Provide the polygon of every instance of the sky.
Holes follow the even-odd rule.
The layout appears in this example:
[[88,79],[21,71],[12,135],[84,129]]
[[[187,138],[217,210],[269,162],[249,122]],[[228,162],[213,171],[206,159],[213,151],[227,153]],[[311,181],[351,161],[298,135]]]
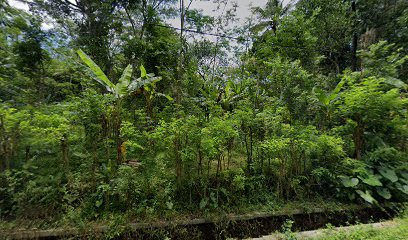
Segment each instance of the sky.
[[[237,11],[237,15],[240,19],[240,23],[244,22],[246,18],[250,16],[250,6],[263,6],[266,4],[267,0],[229,0],[226,9],[231,8],[233,2],[236,2],[238,5]],[[190,9],[195,9],[202,10],[205,15],[216,17],[222,14],[222,10],[218,11],[216,11],[216,4],[213,3],[213,0],[193,0],[192,5],[191,3]],[[175,20],[177,21],[170,21],[173,26],[179,27],[179,20]],[[186,0],[185,2],[189,2],[190,1]]]
[[[225,8],[227,9],[231,7],[233,2],[236,2],[238,5],[237,11],[237,15],[241,20],[236,24],[242,24],[246,18],[250,16],[250,6],[264,6],[268,0],[227,0],[229,5]],[[213,0],[193,0],[192,5],[191,3],[190,9],[197,9],[202,10],[205,15],[209,15],[215,17],[222,13],[222,11],[216,11],[216,4],[213,3]],[[28,10],[28,6],[26,4],[19,2],[15,0],[9,0],[10,5],[21,9]],[[173,19],[175,20],[169,20],[169,23],[175,27],[179,27],[179,20]],[[288,0],[284,0],[284,4],[290,1]],[[188,4],[189,0],[185,0],[186,4]]]
[[[248,7],[251,3],[254,6],[264,6],[267,0],[231,0],[228,2],[234,2],[238,3],[239,7],[238,10],[238,14],[244,17],[250,16],[249,15]],[[192,5],[191,3],[191,8],[198,9],[203,9],[204,13],[205,13],[210,15],[215,8],[212,0],[193,0]],[[23,3],[19,2],[15,0],[9,0],[10,4],[15,7],[20,8],[27,10],[29,8]],[[283,1],[288,3],[288,0]]]
[[[236,13],[238,19],[240,20],[233,24],[229,27],[241,26],[245,23],[247,18],[251,16],[251,7],[262,7],[266,5],[267,0],[223,0],[227,2],[225,9],[226,11],[232,7],[233,3],[237,3],[238,7]],[[216,0],[193,0],[191,4],[190,9],[202,10],[203,14],[215,17],[219,16],[223,14],[224,4],[221,4],[221,10],[216,11],[218,5],[213,2]],[[16,0],[8,0],[10,5],[21,9],[28,10],[28,6],[27,5]],[[180,19],[168,19],[167,22],[172,26],[178,28],[180,27]],[[43,23],[42,28],[46,30],[53,27],[48,23]],[[205,35],[207,36],[202,36],[211,41],[215,41],[216,37]],[[283,0],[284,4],[288,3],[292,0]],[[186,6],[191,1],[185,0]]]

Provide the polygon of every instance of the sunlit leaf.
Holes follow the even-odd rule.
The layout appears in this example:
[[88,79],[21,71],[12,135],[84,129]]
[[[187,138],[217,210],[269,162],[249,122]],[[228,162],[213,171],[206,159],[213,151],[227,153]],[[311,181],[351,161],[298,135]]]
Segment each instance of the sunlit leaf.
[[376,201],[372,196],[367,190],[364,192],[363,192],[360,190],[356,190],[356,191],[363,199],[371,204],[375,203]]
[[145,69],[143,65],[141,65],[140,68],[141,74],[141,78],[145,78],[147,75],[146,69]]
[[379,169],[380,174],[384,177],[386,178],[392,182],[394,182],[398,181],[398,177],[395,172],[394,170],[387,168],[383,168]]
[[371,174],[370,174],[366,177],[359,177],[363,182],[371,186],[383,186],[382,184],[379,180],[379,176]]
[[132,73],[133,70],[131,65],[128,65],[122,74],[122,75],[115,87],[116,91],[116,96],[119,97],[123,97],[127,92],[127,91],[130,81]]
[[80,49],[76,51],[78,55],[82,60],[96,76],[96,80],[105,87],[106,87],[107,90],[111,92],[115,89],[115,86],[108,78],[103,72],[97,64],[87,55]]
[[348,187],[354,187],[358,185],[359,181],[357,178],[352,178],[345,176],[340,176],[341,181],[343,185],[343,186]]

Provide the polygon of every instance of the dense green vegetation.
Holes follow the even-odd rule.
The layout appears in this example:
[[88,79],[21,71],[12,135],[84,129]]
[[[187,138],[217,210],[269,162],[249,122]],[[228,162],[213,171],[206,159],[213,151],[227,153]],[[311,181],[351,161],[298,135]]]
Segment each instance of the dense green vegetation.
[[[391,201],[406,201],[408,196],[408,14],[408,2],[404,0],[378,1],[300,0],[291,5],[284,5],[278,0],[269,0],[265,7],[253,9],[253,18],[242,26],[230,25],[236,22],[235,8],[228,9],[226,1],[218,0],[211,3],[224,10],[220,17],[211,17],[189,7],[190,1],[122,0],[85,1],[37,0],[29,1],[30,12],[17,9],[4,0],[0,0],[0,218],[7,220],[62,220],[73,223],[107,219],[115,214],[132,220],[181,214],[198,214],[242,209],[291,201],[307,202],[322,199],[351,203],[376,204]],[[168,18],[179,18],[181,31],[165,23]],[[203,37],[210,32],[218,36]]]

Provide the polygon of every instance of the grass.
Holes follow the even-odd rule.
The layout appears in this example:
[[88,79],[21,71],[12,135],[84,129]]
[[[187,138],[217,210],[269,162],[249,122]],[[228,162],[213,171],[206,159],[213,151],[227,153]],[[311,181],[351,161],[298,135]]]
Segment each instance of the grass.
[[345,240],[343,239],[352,240],[404,240],[408,239],[408,215],[403,218],[394,220],[390,225],[382,228],[376,228],[371,226],[363,225],[359,226],[355,229],[346,231],[347,230],[341,230],[335,233],[331,230],[326,230],[325,234],[316,238],[311,238],[317,240]]

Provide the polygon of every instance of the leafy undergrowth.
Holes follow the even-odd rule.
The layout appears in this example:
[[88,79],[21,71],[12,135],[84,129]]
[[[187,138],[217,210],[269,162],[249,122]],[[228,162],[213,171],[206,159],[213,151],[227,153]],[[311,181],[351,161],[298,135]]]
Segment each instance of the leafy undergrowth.
[[39,229],[62,228],[68,228],[72,227],[79,228],[88,228],[91,226],[112,225],[110,224],[121,225],[126,225],[127,223],[148,222],[171,221],[185,221],[197,218],[204,218],[213,220],[222,219],[227,215],[253,214],[261,212],[275,212],[282,211],[282,212],[301,209],[308,213],[315,208],[321,208],[333,211],[350,208],[357,206],[356,204],[348,204],[334,201],[330,201],[319,198],[306,201],[297,201],[287,202],[272,200],[263,204],[250,204],[223,209],[219,208],[210,210],[192,212],[171,210],[165,212],[146,215],[138,217],[125,213],[108,213],[99,217],[95,220],[89,221],[81,217],[80,209],[74,209],[61,216],[55,216],[54,218],[42,219],[22,219],[8,220],[0,219],[0,230],[23,229]]

